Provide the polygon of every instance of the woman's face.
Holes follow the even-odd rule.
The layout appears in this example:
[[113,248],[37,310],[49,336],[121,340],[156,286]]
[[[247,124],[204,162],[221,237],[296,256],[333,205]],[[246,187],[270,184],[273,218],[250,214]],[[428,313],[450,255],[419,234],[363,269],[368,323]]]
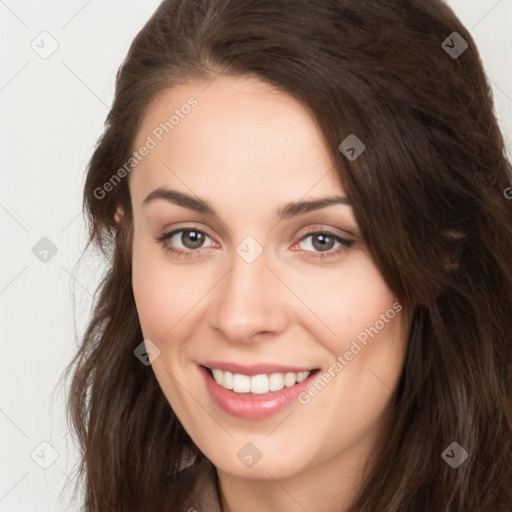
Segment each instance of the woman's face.
[[250,78],[219,77],[210,84],[181,85],[164,93],[146,114],[137,138],[138,160],[129,177],[134,219],[133,258],[133,290],[144,337],[161,351],[151,365],[165,396],[194,442],[220,471],[247,478],[284,478],[325,468],[361,466],[372,451],[404,361],[407,318],[368,253],[325,143],[311,116],[292,98]]

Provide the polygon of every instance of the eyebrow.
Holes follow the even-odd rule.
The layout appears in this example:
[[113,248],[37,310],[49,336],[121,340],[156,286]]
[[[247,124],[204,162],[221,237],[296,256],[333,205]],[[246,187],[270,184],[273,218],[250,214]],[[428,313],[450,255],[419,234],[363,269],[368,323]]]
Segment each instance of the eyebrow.
[[[217,212],[208,201],[195,197],[179,191],[162,188],[158,188],[150,193],[143,201],[143,206],[157,200],[164,200],[189,209],[202,213],[214,216],[218,216]],[[331,196],[322,198],[304,201],[291,202],[284,205],[276,210],[276,216],[278,220],[282,220],[324,208],[335,204],[350,205],[349,197],[343,196]]]

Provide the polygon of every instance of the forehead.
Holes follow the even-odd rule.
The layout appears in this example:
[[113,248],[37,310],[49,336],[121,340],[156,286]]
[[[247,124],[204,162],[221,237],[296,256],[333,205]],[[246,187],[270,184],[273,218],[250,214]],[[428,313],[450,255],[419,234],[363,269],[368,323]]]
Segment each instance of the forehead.
[[312,197],[329,192],[343,192],[331,155],[319,129],[306,109],[291,96],[266,83],[253,78],[220,76],[210,83],[192,83],[171,88],[162,93],[153,103],[144,116],[135,143],[135,150],[144,146],[151,147],[130,174],[130,188],[133,196],[141,200],[156,187],[164,186],[185,187],[200,195],[235,194],[243,201],[250,200],[257,193],[265,194],[268,199],[299,198],[308,195]]

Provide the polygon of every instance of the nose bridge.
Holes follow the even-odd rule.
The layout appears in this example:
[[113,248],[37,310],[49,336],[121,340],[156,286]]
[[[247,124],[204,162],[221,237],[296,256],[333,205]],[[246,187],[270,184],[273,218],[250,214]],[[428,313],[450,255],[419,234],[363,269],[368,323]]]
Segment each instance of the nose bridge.
[[245,239],[233,252],[231,260],[231,269],[219,285],[216,295],[210,321],[213,327],[220,331],[229,339],[236,341],[249,341],[258,333],[278,332],[285,328],[287,320],[287,312],[283,299],[282,290],[279,290],[279,281],[267,267],[269,259],[262,247],[253,240]]

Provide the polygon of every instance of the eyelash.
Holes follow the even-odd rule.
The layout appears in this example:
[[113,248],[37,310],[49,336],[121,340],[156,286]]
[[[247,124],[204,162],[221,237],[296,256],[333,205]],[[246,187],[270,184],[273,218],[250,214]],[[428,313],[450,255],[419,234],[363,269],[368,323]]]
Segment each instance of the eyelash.
[[[301,256],[306,259],[318,260],[322,260],[340,255],[351,247],[354,242],[350,240],[343,238],[328,230],[322,230],[306,233],[297,243],[301,242],[310,237],[316,235],[326,235],[333,238],[342,245],[336,249],[332,249],[323,253],[322,252],[304,251],[305,255]],[[186,250],[180,249],[176,249],[166,244],[167,241],[177,234],[186,231],[194,231],[204,235],[211,239],[213,239],[207,233],[192,226],[188,227],[184,227],[164,234],[156,238],[156,241],[162,245],[165,250],[171,252],[179,258],[186,258],[195,257],[193,254],[199,252],[202,248]]]

